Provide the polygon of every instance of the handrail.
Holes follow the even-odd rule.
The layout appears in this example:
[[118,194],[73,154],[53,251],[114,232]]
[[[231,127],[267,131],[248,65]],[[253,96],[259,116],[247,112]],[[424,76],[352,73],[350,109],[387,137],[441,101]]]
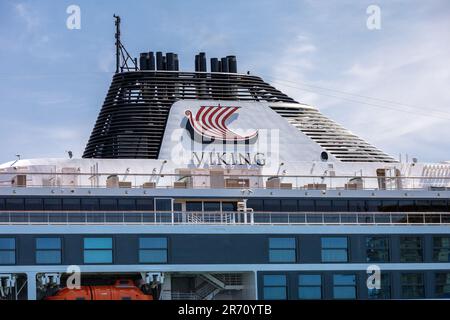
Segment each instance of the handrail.
[[209,212],[163,211],[58,211],[54,212],[46,211],[0,211],[0,225],[446,225],[450,224],[450,212],[243,212],[239,211],[223,212],[213,211]]
[[[72,172],[31,172],[18,170],[14,172],[4,172],[0,171],[0,175],[18,175],[22,174],[31,175],[53,175],[60,176],[58,175],[77,176],[126,176],[157,177],[181,177],[179,176],[188,177],[211,177],[211,174],[195,173],[196,174],[188,173],[137,173],[115,172],[102,172],[94,173]],[[401,179],[439,179],[450,180],[450,176],[380,176],[358,175],[336,175],[332,176],[326,175],[294,175],[284,174],[280,175],[272,174],[264,174],[244,173],[240,174],[228,173],[224,173],[224,177],[249,177],[272,178],[316,178],[320,179],[325,178],[351,178],[374,179],[390,179],[394,180]]]
[[450,176],[404,176],[336,175],[274,175],[255,173],[255,171],[224,173],[221,179],[212,179],[215,175],[208,173],[132,173],[128,172],[118,173],[48,172],[30,172],[17,170],[10,172],[0,171],[0,188],[38,188],[42,187],[51,188],[89,188],[128,189],[132,188],[147,189],[240,189],[244,191],[248,189],[291,190],[385,190],[421,190],[450,191]]

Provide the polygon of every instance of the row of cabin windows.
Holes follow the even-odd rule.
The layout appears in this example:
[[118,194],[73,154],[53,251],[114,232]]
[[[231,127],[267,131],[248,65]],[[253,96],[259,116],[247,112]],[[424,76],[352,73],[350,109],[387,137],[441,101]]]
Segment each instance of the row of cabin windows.
[[[113,263],[113,239],[110,237],[87,237],[83,239],[83,260],[85,264],[109,264]],[[167,263],[168,257],[168,245],[167,238],[141,237],[139,240],[139,263]],[[36,264],[62,264],[62,238],[58,237],[40,237],[35,239],[35,260]],[[16,238],[0,238],[0,265],[12,265],[16,263]]]
[[278,212],[423,212],[445,212],[450,210],[450,200],[393,200],[389,199],[383,200],[379,199],[375,200],[343,199],[334,200],[328,199],[322,199],[318,200],[310,199],[249,199],[246,207],[251,208],[255,211]]
[[[59,198],[55,197],[53,198],[12,198],[0,199],[0,210],[51,210],[84,211],[138,211],[154,211],[154,198],[136,199],[121,198],[117,199],[113,198]],[[166,210],[170,212],[171,208],[169,205],[166,209],[162,208],[157,208],[160,210]]]
[[[323,299],[323,278],[321,274],[298,274],[297,293],[297,299]],[[424,273],[419,273],[409,272],[400,274],[401,298],[412,299],[425,298],[425,290]],[[332,299],[357,299],[357,276],[354,274],[333,274],[332,279]],[[288,287],[286,275],[263,275],[263,299],[270,300],[281,300],[288,299]],[[381,276],[379,288],[368,288],[368,299],[391,299],[391,278],[389,274],[383,273]],[[438,272],[434,274],[435,280],[435,296],[445,298],[450,297],[450,272]]]
[[[443,212],[450,211],[450,200],[375,200],[341,199],[337,200],[321,199],[248,199],[247,206],[255,211],[278,212]],[[81,198],[63,197],[41,198],[35,197],[29,198],[12,197],[14,198],[0,198],[0,210],[58,210],[105,211],[153,211],[155,207],[154,199],[150,198],[141,199],[129,198]],[[236,202],[202,201],[186,201],[186,211],[236,211]],[[170,200],[157,199],[156,210],[167,211],[172,210]]]
[[[89,237],[84,239],[84,263],[113,263],[113,239],[109,237]],[[270,263],[298,263],[297,239],[288,237],[278,238],[269,238],[268,259]],[[141,237],[139,241],[139,263],[167,263],[168,247],[167,238]],[[321,261],[325,263],[342,263],[349,262],[349,246],[347,237],[321,237]],[[58,237],[38,237],[35,244],[37,264],[62,264],[62,239]],[[366,241],[366,262],[390,262],[390,242],[387,236],[367,236]],[[401,236],[400,241],[400,262],[423,262],[423,238],[415,236]],[[450,237],[435,236],[433,240],[433,262],[450,262]],[[1,237],[0,242],[0,265],[16,264],[16,238]]]
[[[292,238],[284,237],[282,238],[269,238],[269,262],[274,263],[298,263],[297,238]],[[321,261],[325,263],[341,263],[349,262],[349,245],[347,237],[321,237]],[[390,253],[390,239],[386,236],[368,236],[365,241],[366,247],[366,262],[391,262]],[[400,262],[408,263],[419,262],[423,262],[424,256],[423,238],[416,236],[400,236]],[[450,262],[450,237],[441,237],[437,236],[433,238],[433,262]]]

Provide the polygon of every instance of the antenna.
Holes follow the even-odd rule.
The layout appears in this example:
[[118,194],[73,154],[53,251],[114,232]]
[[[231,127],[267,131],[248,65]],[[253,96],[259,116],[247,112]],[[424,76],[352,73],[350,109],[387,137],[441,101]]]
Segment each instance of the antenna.
[[[115,73],[133,70],[138,71],[137,58],[132,58],[122,43],[120,39],[121,32],[120,31],[120,26],[121,20],[120,16],[114,14],[116,31],[115,33],[116,59],[116,69]],[[131,62],[129,66],[129,61]]]

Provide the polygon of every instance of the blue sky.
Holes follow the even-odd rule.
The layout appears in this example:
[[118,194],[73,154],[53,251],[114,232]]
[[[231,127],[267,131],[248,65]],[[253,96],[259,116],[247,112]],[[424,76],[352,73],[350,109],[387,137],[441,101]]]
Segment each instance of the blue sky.
[[[220,0],[160,1],[147,0],[119,1],[106,0],[88,1],[81,0],[63,1],[50,0],[30,1],[0,0],[0,91],[2,115],[0,119],[0,162],[10,161],[18,152],[24,158],[49,157],[65,157],[65,150],[71,150],[80,158],[107,91],[114,69],[114,29],[112,16],[114,12],[122,16],[122,38],[128,50],[136,57],[140,51],[171,51],[179,53],[181,70],[192,71],[195,53],[206,50],[208,57],[232,54],[238,55],[238,69],[242,72],[250,71],[261,76],[299,101],[312,104],[339,123],[395,157],[402,153],[423,161],[450,161],[450,2],[445,0],[419,1],[346,1],[314,1]],[[66,29],[67,8],[71,3],[81,7],[81,30]],[[381,30],[369,30],[366,26],[367,6],[377,4],[381,10]]]

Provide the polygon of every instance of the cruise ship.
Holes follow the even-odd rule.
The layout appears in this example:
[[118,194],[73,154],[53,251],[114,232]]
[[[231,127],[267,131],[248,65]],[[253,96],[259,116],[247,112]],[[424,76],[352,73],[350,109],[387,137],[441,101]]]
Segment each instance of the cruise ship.
[[444,299],[450,296],[450,163],[421,163],[416,160],[399,161],[359,137],[323,114],[314,106],[296,101],[256,75],[238,72],[237,57],[232,55],[208,60],[203,52],[195,56],[195,71],[180,71],[178,54],[146,51],[133,59],[120,40],[120,18],[116,16],[116,71],[83,154],[82,158],[15,159],[0,166],[0,300],[68,300],[129,299],[152,300],[399,299]]

